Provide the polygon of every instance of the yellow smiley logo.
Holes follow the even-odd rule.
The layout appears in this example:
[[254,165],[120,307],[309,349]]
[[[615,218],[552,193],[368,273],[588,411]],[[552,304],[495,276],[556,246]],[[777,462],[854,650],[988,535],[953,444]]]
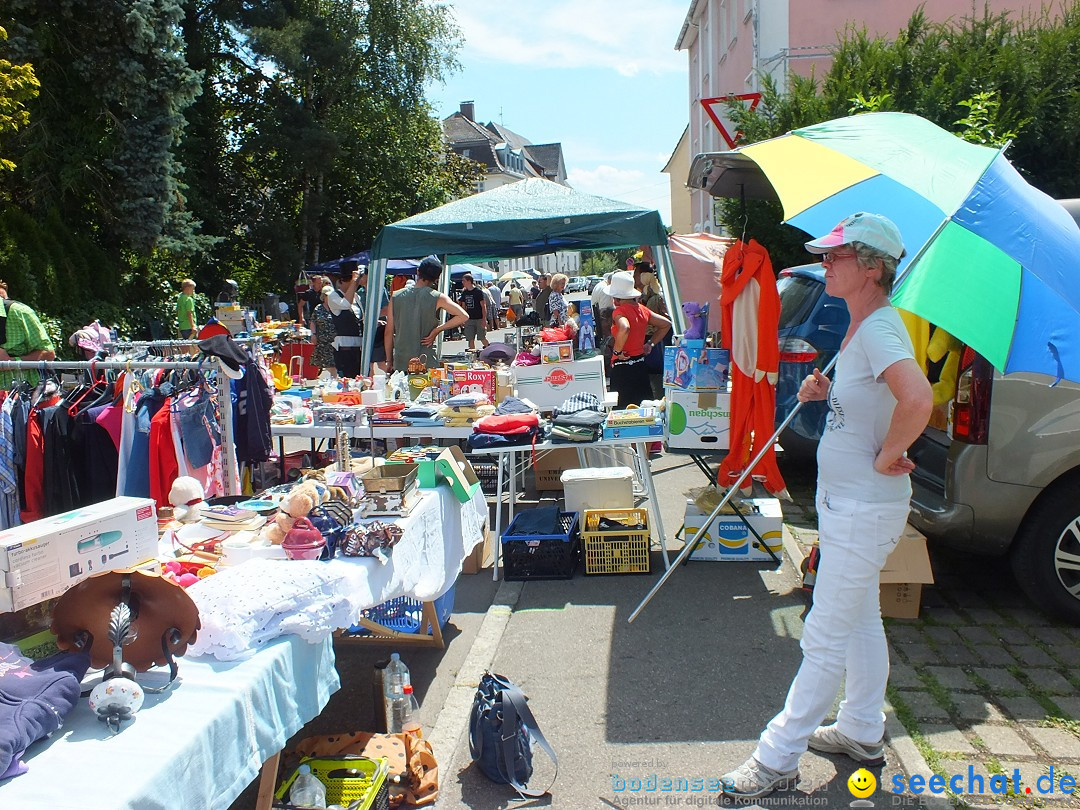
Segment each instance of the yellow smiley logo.
[[877,786],[876,778],[871,772],[865,769],[860,769],[851,774],[848,780],[848,788],[851,794],[858,798],[866,798],[873,794]]

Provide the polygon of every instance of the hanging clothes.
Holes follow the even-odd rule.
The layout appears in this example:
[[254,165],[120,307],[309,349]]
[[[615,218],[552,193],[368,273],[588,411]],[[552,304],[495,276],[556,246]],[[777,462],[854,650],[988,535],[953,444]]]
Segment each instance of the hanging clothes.
[[[778,378],[779,357],[778,336],[780,302],[768,251],[752,238],[748,245],[738,240],[725,253],[721,272],[722,346],[730,351],[731,397],[730,448],[718,471],[718,483],[726,489],[735,481],[775,432],[775,385]],[[774,446],[770,446],[750,475],[762,480],[767,490],[778,497],[791,499],[776,462]]]
[[109,408],[116,410],[117,406],[106,404],[85,409],[76,415],[72,436],[72,466],[78,483],[80,506],[88,506],[114,497],[118,470],[119,456],[117,446],[108,430],[101,424],[100,417]]
[[44,453],[43,476],[45,513],[46,517],[69,511],[81,505],[78,482],[76,478],[72,444],[72,433],[75,419],[69,414],[67,404],[62,402],[58,405],[42,410],[42,425],[44,436]]
[[243,378],[232,381],[232,390],[235,401],[234,410],[234,430],[237,460],[242,463],[256,463],[268,460],[273,452],[273,447],[270,423],[270,409],[272,405],[272,394],[267,378],[254,360],[248,360]]
[[158,413],[165,398],[154,389],[142,392],[135,407],[135,420],[125,482],[124,495],[151,498],[150,477],[151,462],[150,451],[150,435],[152,419]]
[[12,418],[12,414],[17,396],[12,395],[5,398],[0,408],[0,530],[20,525],[18,486],[18,477],[15,462],[15,445]]
[[171,423],[171,399],[165,399],[150,421],[150,427],[148,439],[149,455],[149,493],[151,498],[155,500],[159,508],[171,505],[168,497],[173,483],[180,473],[173,438]]

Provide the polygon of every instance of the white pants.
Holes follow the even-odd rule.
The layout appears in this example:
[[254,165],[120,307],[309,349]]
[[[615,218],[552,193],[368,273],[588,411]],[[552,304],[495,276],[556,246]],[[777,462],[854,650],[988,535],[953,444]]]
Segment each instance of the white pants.
[[795,769],[811,735],[829,712],[846,672],[845,695],[837,717],[838,730],[859,743],[876,744],[883,738],[884,724],[883,703],[889,671],[889,655],[880,614],[879,573],[903,531],[909,512],[909,500],[872,504],[829,494],[825,486],[819,486],[817,497],[821,559],[814,589],[813,604],[806,621],[801,642],[803,661],[790,688],[783,710],[770,722],[760,738],[754,757],[767,767],[786,772]]

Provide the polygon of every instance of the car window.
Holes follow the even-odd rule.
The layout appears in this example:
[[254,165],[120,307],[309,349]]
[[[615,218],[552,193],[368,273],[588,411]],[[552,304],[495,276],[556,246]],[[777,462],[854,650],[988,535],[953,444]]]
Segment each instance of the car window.
[[778,328],[783,329],[799,325],[809,317],[817,301],[824,291],[823,286],[820,282],[799,276],[783,276],[778,280],[777,287],[781,303],[781,314]]

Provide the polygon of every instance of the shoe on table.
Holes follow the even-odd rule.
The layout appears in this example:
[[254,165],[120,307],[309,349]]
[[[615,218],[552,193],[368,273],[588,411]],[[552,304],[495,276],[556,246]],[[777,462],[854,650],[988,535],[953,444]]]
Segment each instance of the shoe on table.
[[744,764],[721,777],[721,792],[732,797],[755,798],[767,795],[778,789],[792,789],[796,787],[799,779],[799,773],[797,769],[785,772],[773,770],[758,762],[754,757],[750,757]]
[[878,766],[885,762],[883,741],[873,744],[859,743],[838,730],[835,724],[827,726],[821,726],[811,735],[808,741],[808,748],[820,752],[842,754],[846,755],[861,765]]

